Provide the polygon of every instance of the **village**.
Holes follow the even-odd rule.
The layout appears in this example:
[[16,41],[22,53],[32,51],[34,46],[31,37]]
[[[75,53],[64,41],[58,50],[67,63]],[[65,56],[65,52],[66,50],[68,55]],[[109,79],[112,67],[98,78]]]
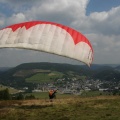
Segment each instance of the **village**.
[[[91,79],[87,80],[78,80],[75,78],[72,79],[68,78],[67,82],[64,77],[63,79],[57,79],[57,81],[53,83],[47,83],[37,84],[36,88],[33,88],[35,89],[31,91],[34,92],[46,92],[51,89],[59,90],[58,91],[59,93],[64,94],[74,94],[79,95],[84,91],[95,91],[106,92],[110,92],[108,93],[112,92],[116,90],[117,91],[119,91],[120,85],[120,83],[116,82],[112,83],[114,82],[108,81],[102,81],[98,79],[96,80]],[[26,89],[28,89],[27,86]]]

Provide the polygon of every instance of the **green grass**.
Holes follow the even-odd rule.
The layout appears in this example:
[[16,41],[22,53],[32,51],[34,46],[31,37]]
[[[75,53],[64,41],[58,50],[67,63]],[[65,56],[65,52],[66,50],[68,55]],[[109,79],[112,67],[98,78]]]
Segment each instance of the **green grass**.
[[83,97],[92,97],[97,96],[106,95],[106,93],[105,92],[95,91],[83,91],[81,95]]
[[[49,98],[48,93],[49,92],[34,92],[32,93],[28,93],[24,94],[24,96],[29,95],[27,96],[32,95],[36,96],[35,97],[35,98],[40,99],[48,99]],[[75,95],[68,94],[64,94],[56,93],[57,100],[58,99],[62,99],[60,98],[64,99],[67,98],[71,98],[73,96],[74,98]]]
[[0,101],[0,120],[120,120],[120,113],[119,115],[120,107],[120,96],[105,96],[93,97],[81,98],[76,96],[76,97],[62,99],[57,99],[52,102],[48,102],[50,101],[47,99],[32,100],[14,101]]
[[28,82],[37,83],[42,83],[45,82],[43,83],[47,82],[51,82],[49,81],[53,82],[56,78],[60,78],[64,75],[62,73],[58,72],[50,72],[52,73],[47,74],[49,73],[38,73],[34,75],[29,78],[26,78],[27,83]]
[[18,90],[7,86],[5,86],[0,84],[0,92],[1,90],[5,90],[7,87],[9,91],[12,95],[13,94],[18,92]]
[[34,98],[41,99],[48,99],[48,92],[36,92],[32,93],[28,93],[23,95],[25,96],[34,95],[36,97]]

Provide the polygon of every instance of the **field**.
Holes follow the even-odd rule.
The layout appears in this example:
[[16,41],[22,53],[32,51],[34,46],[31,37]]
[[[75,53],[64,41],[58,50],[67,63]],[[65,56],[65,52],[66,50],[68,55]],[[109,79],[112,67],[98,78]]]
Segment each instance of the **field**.
[[70,97],[69,95],[69,98],[63,98],[65,99],[59,98],[58,98],[52,101],[54,102],[50,102],[48,98],[44,99],[29,100],[17,101],[12,100],[10,101],[0,101],[0,120],[120,120],[120,96],[108,96],[90,97],[82,97],[78,96]]
[[58,72],[54,72],[56,71],[52,72],[48,73],[50,74],[46,73],[38,73],[28,78],[26,78],[26,82],[38,83],[42,82],[40,83],[45,82],[43,83],[47,82],[51,81],[51,82],[55,80],[56,78],[60,78],[64,75],[62,73]]
[[[35,92],[31,93],[25,93],[24,96],[25,96],[28,95],[26,96],[34,95],[36,99],[48,99],[49,98],[48,93],[49,92]],[[57,98],[57,99],[61,99],[70,98],[75,96],[77,95],[69,94],[62,94],[58,93],[56,94]]]
[[10,87],[4,86],[0,84],[0,91],[3,90],[5,90],[7,88],[8,89],[10,93],[14,94],[18,92],[18,90]]
[[[53,82],[56,80],[54,79],[62,78],[65,74],[61,72],[54,71],[50,71],[46,70],[46,71],[41,70],[39,71],[40,72],[36,71],[39,72],[25,79],[26,82],[37,83],[42,83]],[[66,74],[70,75],[68,76],[72,78],[77,77],[75,78],[83,80],[87,77],[85,76],[83,76],[75,75],[75,73],[71,71],[70,71]],[[17,76],[23,76],[19,73],[21,73],[21,71],[15,74]],[[28,71],[27,72],[23,73],[27,76],[28,73]],[[33,71],[31,72],[30,70],[31,74]],[[23,70],[22,72],[24,72]],[[26,75],[25,73],[26,73],[27,73]]]

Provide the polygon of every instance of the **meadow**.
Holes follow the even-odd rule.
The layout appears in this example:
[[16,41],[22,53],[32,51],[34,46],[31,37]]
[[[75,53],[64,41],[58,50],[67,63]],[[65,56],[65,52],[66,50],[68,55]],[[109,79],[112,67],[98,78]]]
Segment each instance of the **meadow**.
[[0,84],[0,91],[3,90],[8,89],[10,93],[14,94],[18,92],[18,90],[11,87],[5,86],[4,86]]
[[99,96],[89,97],[71,96],[71,98],[69,94],[69,97],[63,97],[65,98],[60,97],[56,99],[53,100],[53,102],[50,102],[48,98],[39,99],[31,100],[14,100],[4,101],[0,101],[0,120],[120,120],[120,96]]
[[39,83],[45,83],[50,82],[48,81],[55,82],[53,81],[57,78],[60,78],[64,75],[62,73],[54,71],[55,72],[50,72],[49,74],[47,73],[38,73],[28,78],[26,78],[26,82]]

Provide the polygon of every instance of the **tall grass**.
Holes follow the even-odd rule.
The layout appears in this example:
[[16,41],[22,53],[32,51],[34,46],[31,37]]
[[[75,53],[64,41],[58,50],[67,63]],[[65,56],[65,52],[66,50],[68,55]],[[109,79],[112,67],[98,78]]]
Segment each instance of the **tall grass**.
[[90,97],[86,97],[82,98],[80,97],[74,96],[74,98],[67,98],[61,99],[63,98],[53,100],[53,102],[50,102],[49,99],[28,100],[18,101],[0,101],[0,120],[120,120],[120,114],[119,116],[120,106],[120,96],[108,96]]

